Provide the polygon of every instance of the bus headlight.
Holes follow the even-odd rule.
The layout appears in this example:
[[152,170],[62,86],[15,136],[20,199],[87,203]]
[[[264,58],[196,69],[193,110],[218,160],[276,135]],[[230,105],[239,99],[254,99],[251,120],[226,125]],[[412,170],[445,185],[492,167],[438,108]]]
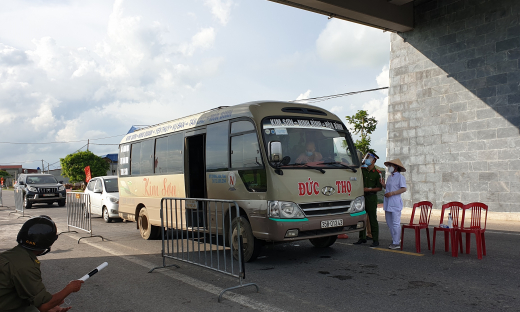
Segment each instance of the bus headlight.
[[300,207],[296,204],[292,202],[276,201],[268,201],[268,217],[272,218],[276,218],[293,219],[305,218],[305,217]]
[[364,196],[358,196],[353,202],[352,200],[350,211],[349,211],[351,214],[361,212],[365,210],[365,201]]

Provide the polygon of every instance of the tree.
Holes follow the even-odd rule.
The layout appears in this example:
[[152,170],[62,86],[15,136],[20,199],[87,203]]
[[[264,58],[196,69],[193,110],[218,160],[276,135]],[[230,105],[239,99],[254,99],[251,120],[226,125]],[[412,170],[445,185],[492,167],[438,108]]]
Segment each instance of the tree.
[[86,177],[84,170],[85,167],[90,166],[91,173],[91,177],[94,177],[106,175],[109,165],[104,159],[94,154],[90,151],[82,151],[67,155],[65,158],[60,158],[60,162],[62,170],[62,175],[69,178],[71,182],[80,182],[85,181]]
[[8,172],[4,170],[0,170],[0,177],[2,177],[7,178],[12,176],[8,173]]
[[370,117],[366,110],[360,110],[354,115],[345,117],[347,121],[352,127],[351,131],[355,134],[360,135],[361,139],[360,140],[356,140],[355,145],[358,150],[364,155],[369,152],[376,152],[370,147],[371,139],[369,135],[373,133],[377,126],[377,121],[374,117]]

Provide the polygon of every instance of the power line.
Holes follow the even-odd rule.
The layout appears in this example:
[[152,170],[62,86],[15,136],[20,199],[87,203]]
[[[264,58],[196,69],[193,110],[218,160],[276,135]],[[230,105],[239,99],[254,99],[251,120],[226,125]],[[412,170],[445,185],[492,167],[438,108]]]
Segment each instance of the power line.
[[99,138],[70,141],[63,141],[43,142],[0,142],[0,144],[10,144],[19,145],[32,144],[36,145],[51,144],[66,144],[70,143],[87,142],[88,140],[92,141],[93,140],[101,140],[110,138],[119,137],[126,135],[126,133],[124,134],[116,135],[112,136]]
[[332,95],[318,97],[305,99],[296,100],[288,101],[291,102],[296,102],[315,103],[320,102],[336,98],[353,95],[367,92],[371,92],[381,90],[388,89],[388,87],[383,87],[381,88],[371,89],[351,92]]

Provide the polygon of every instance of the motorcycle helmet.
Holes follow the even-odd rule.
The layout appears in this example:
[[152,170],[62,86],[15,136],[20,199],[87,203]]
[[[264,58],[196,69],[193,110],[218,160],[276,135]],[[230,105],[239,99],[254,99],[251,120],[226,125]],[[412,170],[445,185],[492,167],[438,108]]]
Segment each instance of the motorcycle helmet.
[[56,224],[54,222],[50,217],[43,215],[29,219],[29,220],[24,223],[18,234],[17,239],[18,244],[27,249],[37,251],[41,250],[45,251],[41,255],[48,253],[51,249],[52,244],[58,239]]

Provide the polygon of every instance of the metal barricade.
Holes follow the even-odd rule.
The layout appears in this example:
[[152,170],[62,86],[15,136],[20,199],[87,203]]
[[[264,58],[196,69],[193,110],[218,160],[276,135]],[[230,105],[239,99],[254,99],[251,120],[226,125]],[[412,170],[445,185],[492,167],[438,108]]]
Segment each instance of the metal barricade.
[[91,214],[91,205],[90,198],[89,194],[81,193],[71,192],[66,194],[67,227],[67,232],[62,232],[59,234],[73,232],[77,233],[77,231],[73,230],[71,232],[70,228],[81,230],[87,232],[89,236],[82,237],[78,239],[78,245],[81,239],[95,237],[100,237],[104,242],[104,238],[100,235],[93,235],[92,229]]
[[0,207],[3,207],[3,203],[2,190],[4,188],[0,187]]
[[174,266],[179,268],[178,264],[166,265],[166,258],[173,259],[203,267],[238,278],[240,285],[223,289],[218,296],[218,302],[221,302],[223,294],[230,290],[244,287],[253,286],[259,291],[258,285],[251,283],[244,284],[245,274],[245,266],[240,222],[236,222],[236,228],[234,232],[232,216],[240,216],[238,204],[233,201],[223,200],[181,198],[162,198],[161,203],[161,208],[160,212],[161,222],[162,248],[163,266],[150,269],[149,274],[156,269]]
[[15,206],[15,210],[14,212],[10,212],[9,215],[12,213],[20,213],[23,214],[17,218],[26,217],[30,217],[29,215],[25,215],[24,199],[23,190],[19,189],[14,189],[13,191]]

